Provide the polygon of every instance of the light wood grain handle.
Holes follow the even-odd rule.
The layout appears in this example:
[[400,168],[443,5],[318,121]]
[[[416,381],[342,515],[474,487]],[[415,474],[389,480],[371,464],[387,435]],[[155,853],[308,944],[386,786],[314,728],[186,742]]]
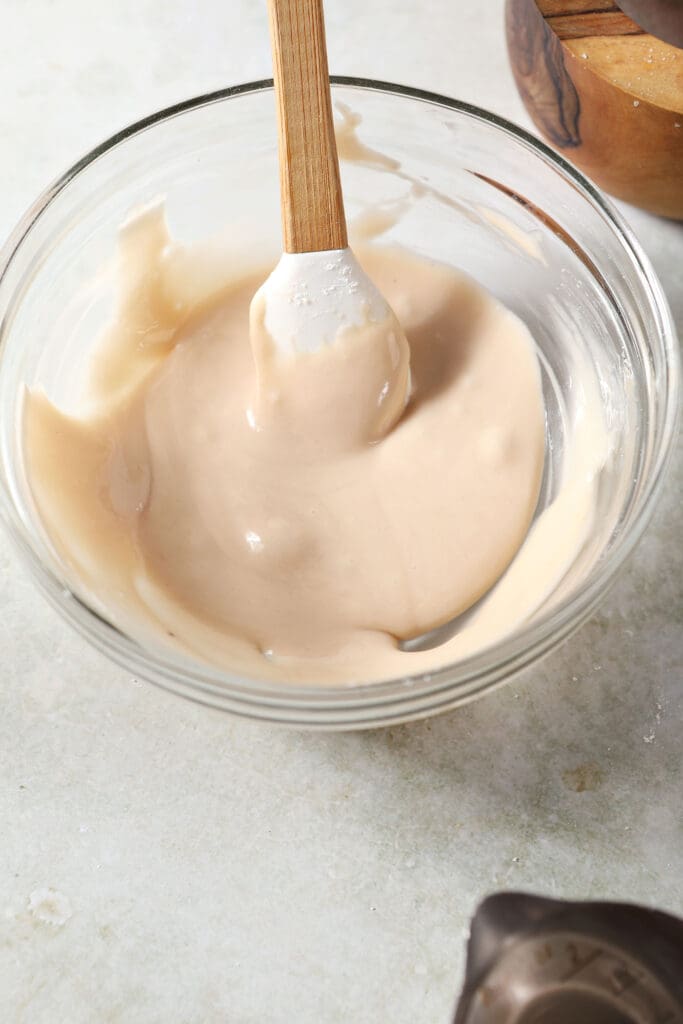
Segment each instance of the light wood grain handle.
[[348,244],[331,103],[322,0],[269,0],[269,11],[279,135],[279,151],[283,245],[286,252],[295,253],[345,248]]

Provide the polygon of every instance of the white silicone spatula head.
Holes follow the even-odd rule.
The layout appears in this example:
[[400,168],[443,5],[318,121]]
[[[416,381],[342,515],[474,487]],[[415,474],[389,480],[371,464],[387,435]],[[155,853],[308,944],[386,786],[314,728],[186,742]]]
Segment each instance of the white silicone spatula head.
[[[388,304],[361,267],[348,245],[330,94],[322,0],[269,0],[270,24],[278,118],[283,244],[283,257],[255,297],[264,307],[264,325],[279,356],[316,352],[334,343],[347,329],[385,323],[393,334],[400,329]],[[402,378],[407,393],[409,378],[407,368]],[[408,360],[407,344],[400,349]]]

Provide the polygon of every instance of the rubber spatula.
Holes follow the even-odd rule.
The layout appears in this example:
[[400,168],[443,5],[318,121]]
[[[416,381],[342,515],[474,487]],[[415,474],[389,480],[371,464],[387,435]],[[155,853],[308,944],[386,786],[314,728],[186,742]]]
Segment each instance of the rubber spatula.
[[[279,141],[283,253],[277,265],[258,293],[265,302],[265,326],[280,356],[312,352],[333,344],[342,332],[368,323],[377,324],[387,323],[387,330],[395,331],[398,323],[388,304],[361,267],[348,244],[332,110],[322,0],[269,0],[269,9]],[[406,399],[410,384],[408,372],[405,376]]]

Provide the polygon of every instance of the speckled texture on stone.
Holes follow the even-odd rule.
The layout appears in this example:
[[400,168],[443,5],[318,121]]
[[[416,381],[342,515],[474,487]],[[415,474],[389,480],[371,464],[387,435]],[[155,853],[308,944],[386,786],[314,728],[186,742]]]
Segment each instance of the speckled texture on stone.
[[[48,609],[0,537],[0,724],[2,833],[0,840],[0,1021],[9,1024],[311,1024],[447,1024],[461,975],[467,921],[482,895],[507,886],[563,896],[632,899],[683,913],[682,447],[679,443],[656,520],[600,612],[564,647],[511,685],[471,707],[426,723],[369,734],[311,735],[244,723],[172,698],[130,677],[87,647]],[[245,0],[199,5],[187,0],[121,0],[107,5],[77,0],[5,0],[2,6],[0,234],[4,235],[39,190],[86,149],[129,121],[186,96],[269,74],[265,4]],[[400,81],[456,95],[528,124],[506,65],[501,2],[327,0],[332,70]],[[661,276],[683,333],[683,227],[623,208]]]

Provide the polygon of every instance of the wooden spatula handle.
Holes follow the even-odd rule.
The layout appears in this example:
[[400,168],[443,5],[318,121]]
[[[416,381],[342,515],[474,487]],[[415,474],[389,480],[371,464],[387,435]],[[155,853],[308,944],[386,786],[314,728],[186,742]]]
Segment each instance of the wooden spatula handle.
[[283,241],[285,251],[295,253],[346,248],[347,236],[332,113],[322,0],[268,0],[278,120]]

